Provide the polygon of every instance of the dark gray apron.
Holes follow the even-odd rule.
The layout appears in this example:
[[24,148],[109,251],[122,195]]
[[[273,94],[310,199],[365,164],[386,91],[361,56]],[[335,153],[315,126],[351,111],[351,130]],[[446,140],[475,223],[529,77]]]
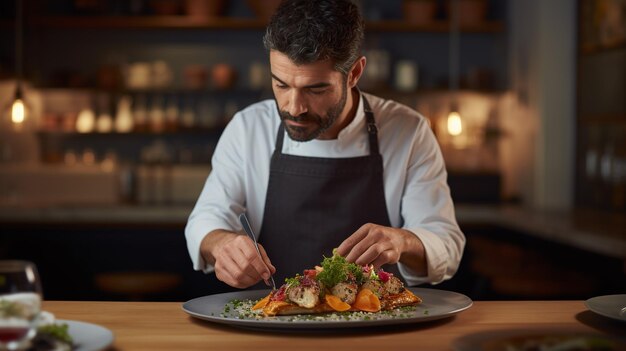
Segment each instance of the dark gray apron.
[[362,96],[369,137],[370,154],[366,156],[347,158],[326,158],[295,156],[282,153],[284,133],[284,124],[280,126],[277,136],[275,150],[271,158],[269,182],[267,191],[264,214],[259,240],[277,270],[275,278],[277,285],[282,285],[286,277],[291,277],[320,263],[324,255],[329,258],[332,254],[332,249],[338,247],[340,243],[364,224],[369,222],[385,226],[390,226],[384,193],[383,172],[383,162],[378,146],[377,129],[373,113],[366,99]]

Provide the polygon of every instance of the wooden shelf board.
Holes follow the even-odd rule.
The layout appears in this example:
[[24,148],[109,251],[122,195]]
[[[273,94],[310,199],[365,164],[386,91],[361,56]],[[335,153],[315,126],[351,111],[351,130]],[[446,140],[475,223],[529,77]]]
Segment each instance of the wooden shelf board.
[[222,126],[210,127],[194,127],[171,131],[164,131],[160,132],[152,131],[133,131],[125,133],[115,132],[111,132],[103,133],[97,132],[81,133],[77,132],[40,130],[36,132],[39,136],[62,137],[82,137],[86,138],[101,137],[113,137],[117,136],[128,137],[136,136],[140,135],[151,136],[184,135],[193,135],[208,134],[222,132],[225,126],[221,125]]
[[257,19],[233,18],[212,18],[208,19],[196,18],[185,16],[131,16],[127,17],[119,16],[105,16],[99,17],[95,16],[91,17],[67,16],[69,17],[41,17],[34,19],[34,23],[43,27],[58,28],[87,28],[100,29],[114,28],[125,29],[257,29],[265,27],[265,22]]
[[[39,16],[31,19],[26,23],[47,28],[74,28],[107,29],[117,28],[122,29],[230,29],[234,30],[257,29],[264,29],[267,24],[264,20],[249,18],[218,17],[214,18],[195,18],[187,16]],[[429,24],[414,24],[400,20],[385,20],[381,21],[370,21],[366,23],[366,30],[377,32],[418,32],[447,33],[450,29],[449,23],[445,21],[436,21]],[[499,21],[488,21],[483,23],[462,26],[461,31],[469,33],[495,33],[504,31],[504,24]],[[0,27],[10,28],[13,21],[1,21]]]
[[[227,90],[205,89],[166,88],[152,89],[114,89],[112,90],[93,87],[65,87],[41,86],[36,88],[41,91],[70,91],[90,93],[119,94],[140,95],[140,94],[149,95],[167,95],[171,94],[180,95],[191,95],[214,94],[230,94],[234,93],[241,94],[250,94],[250,95],[266,93],[268,91],[262,90],[239,88],[235,88]],[[365,92],[380,96],[403,97],[412,97],[435,94],[450,94],[451,90],[444,88],[423,88],[411,91],[402,91],[391,89],[361,89]],[[461,89],[457,92],[461,94],[468,93],[476,93],[490,95],[500,95],[507,91],[503,89]]]
[[236,87],[234,88],[224,89],[208,88],[196,89],[180,87],[133,89],[122,88],[108,89],[97,87],[68,87],[45,85],[35,87],[39,90],[44,92],[49,91],[60,91],[109,94],[122,95],[172,95],[203,95],[234,94],[259,95],[266,91],[263,89],[255,89],[242,87],[240,88]]
[[[447,33],[450,31],[450,24],[446,21],[436,21],[429,24],[414,24],[398,20],[386,20],[384,21],[375,21],[366,23],[366,30],[376,31],[405,32],[424,32]],[[504,28],[503,22],[494,21],[490,21],[471,25],[461,26],[461,31],[465,32],[484,33],[493,33],[502,32]]]
[[579,115],[579,121],[584,124],[626,124],[626,114],[606,114],[602,115]]
[[583,56],[591,55],[605,52],[618,50],[622,49],[626,49],[626,40],[620,41],[604,45],[584,45],[580,46],[579,50],[579,54]]

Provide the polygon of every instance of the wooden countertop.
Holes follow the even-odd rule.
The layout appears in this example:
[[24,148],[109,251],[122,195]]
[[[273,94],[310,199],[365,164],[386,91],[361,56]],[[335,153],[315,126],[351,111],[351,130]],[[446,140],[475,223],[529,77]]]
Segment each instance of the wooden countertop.
[[162,302],[97,302],[45,301],[43,307],[59,318],[94,323],[110,329],[114,333],[115,339],[112,350],[295,350],[453,350],[452,345],[462,337],[466,337],[476,333],[509,330],[531,330],[538,331],[562,330],[597,334],[623,338],[626,324],[597,315],[587,309],[582,301],[478,301],[469,309],[451,318],[435,321],[399,326],[328,331],[291,332],[255,331],[220,325],[192,318],[181,310],[182,303]]

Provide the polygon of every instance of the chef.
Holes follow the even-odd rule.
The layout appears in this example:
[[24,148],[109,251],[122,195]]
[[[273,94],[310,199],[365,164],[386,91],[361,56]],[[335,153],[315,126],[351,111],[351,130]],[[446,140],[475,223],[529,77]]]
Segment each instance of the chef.
[[[465,244],[465,237],[456,223],[454,209],[446,179],[447,174],[441,152],[425,118],[406,106],[362,92],[356,87],[368,61],[361,53],[363,37],[363,20],[357,6],[349,0],[284,0],[270,20],[263,41],[268,51],[274,98],[254,104],[237,113],[221,135],[212,159],[212,171],[189,218],[185,231],[188,247],[195,269],[215,273],[219,280],[235,288],[247,288],[266,280],[274,273],[278,286],[283,280],[317,264],[335,248],[350,261],[362,265],[368,264],[398,272],[408,285],[440,282],[453,276],[458,267]],[[244,211],[247,215],[258,238],[261,256],[257,254],[252,240],[243,233],[237,216]]]

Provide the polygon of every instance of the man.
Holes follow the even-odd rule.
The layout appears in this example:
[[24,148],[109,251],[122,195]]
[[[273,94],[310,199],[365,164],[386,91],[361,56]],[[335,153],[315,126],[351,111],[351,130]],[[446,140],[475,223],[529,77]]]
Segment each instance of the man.
[[[363,39],[363,21],[357,7],[349,0],[287,0],[280,5],[268,26],[264,39],[269,55],[274,99],[254,104],[236,114],[221,136],[212,159],[213,169],[186,226],[188,248],[196,270],[214,271],[218,279],[235,288],[251,287],[275,273],[278,282],[318,263],[335,248],[350,261],[360,264],[393,265],[410,286],[424,282],[436,283],[449,278],[456,272],[466,241],[455,220],[454,209],[446,181],[447,174],[438,145],[424,117],[403,105],[360,92],[356,87],[367,63],[360,51]],[[243,234],[237,217],[242,211],[247,213],[259,241],[262,259],[258,255],[251,240]]]

